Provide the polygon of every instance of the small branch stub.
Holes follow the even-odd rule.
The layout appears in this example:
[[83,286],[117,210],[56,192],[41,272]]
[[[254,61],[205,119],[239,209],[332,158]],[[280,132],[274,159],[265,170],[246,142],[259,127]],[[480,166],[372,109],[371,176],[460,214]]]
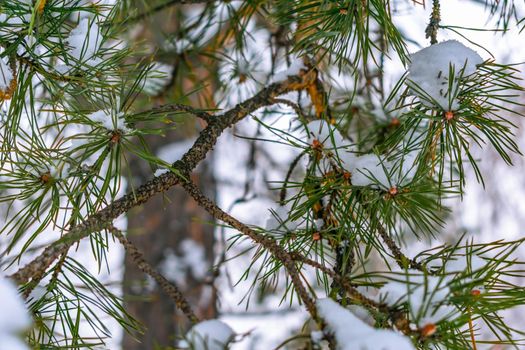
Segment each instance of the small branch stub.
[[51,176],[50,172],[46,172],[42,174],[41,174],[39,178],[39,179],[43,184],[47,184],[52,180],[52,176]]
[[388,193],[389,191],[389,195],[393,197],[394,196],[398,194],[398,190],[396,186],[392,186],[389,190]]
[[436,333],[437,329],[437,327],[435,324],[431,323],[430,323],[428,324],[427,324],[422,328],[420,330],[421,335],[426,338],[427,337],[429,337]]
[[477,297],[478,296],[482,293],[481,292],[479,289],[474,289],[472,290],[471,290],[470,294],[473,296]]

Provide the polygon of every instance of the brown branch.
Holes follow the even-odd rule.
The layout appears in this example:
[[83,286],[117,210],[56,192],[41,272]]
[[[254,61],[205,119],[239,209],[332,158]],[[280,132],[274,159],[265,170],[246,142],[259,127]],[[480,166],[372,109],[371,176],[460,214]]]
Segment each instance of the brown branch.
[[119,241],[121,243],[136,265],[141,271],[150,276],[155,280],[163,291],[174,301],[176,305],[192,323],[198,323],[199,319],[194,312],[182,293],[175,284],[165,278],[162,274],[157,271],[145,260],[144,255],[136,246],[125,237],[121,231],[112,226],[109,230]]
[[168,105],[163,105],[149,110],[148,113],[176,112],[185,112],[195,116],[209,123],[215,118],[213,115],[205,111],[201,110],[182,104],[166,104]]
[[294,110],[297,115],[299,119],[305,123],[309,122],[308,121],[303,112],[301,108],[298,104],[286,99],[274,99],[273,103],[279,104],[283,104],[288,106]]
[[[425,265],[419,262],[414,259],[408,257],[403,253],[401,249],[396,243],[387,230],[379,221],[379,218],[374,214],[370,212],[371,218],[369,218],[378,224],[376,228],[377,232],[387,247],[396,262],[401,269],[409,268],[418,270],[427,274],[434,274],[427,269]],[[364,209],[369,209],[368,205],[363,205]]]
[[409,268],[416,269],[425,273],[430,273],[424,265],[417,261],[406,256],[396,244],[393,239],[382,225],[378,224],[377,230],[381,238],[386,245],[389,250],[392,254],[396,262],[402,269]]
[[272,239],[259,234],[246,225],[236,219],[225,212],[209,199],[203,195],[201,191],[192,182],[181,180],[181,184],[190,196],[203,208],[216,219],[224,222],[230,225],[242,233],[263,246],[277,259],[282,263],[288,273],[297,293],[306,306],[307,309],[315,320],[317,316],[315,304],[302,282],[300,274],[294,261],[290,255]]
[[292,162],[290,165],[286,175],[285,178],[283,185],[280,192],[280,205],[283,206],[286,204],[287,186],[289,182],[293,172],[300,160],[306,153],[307,155],[307,150],[305,150],[299,154]]
[[436,44],[437,42],[437,35],[440,23],[441,18],[440,15],[440,5],[439,0],[433,0],[432,11],[430,17],[429,22],[425,30],[425,32],[426,38],[430,38],[430,41],[431,45]]
[[289,254],[293,260],[299,261],[311,266],[325,273],[340,285],[353,304],[365,306],[365,307],[374,309],[386,315],[391,321],[394,326],[405,334],[411,334],[412,330],[410,329],[408,320],[405,313],[394,308],[390,307],[386,304],[377,302],[360,293],[355,286],[350,281],[347,277],[342,276],[331,269],[296,252],[293,252]]
[[[179,182],[179,176],[173,172],[168,172],[152,179],[135,190],[114,201],[106,207],[91,215],[83,222],[71,228],[60,240],[56,241],[45,248],[42,254],[10,276],[17,284],[23,284],[31,280],[36,284],[40,281],[48,267],[62,254],[66,253],[73,244],[92,233],[110,228],[113,220],[131,209],[144,203],[157,194],[165,192]],[[251,98],[241,103],[210,121],[206,128],[202,131],[192,147],[181,159],[173,164],[174,168],[179,169],[181,173],[189,174],[206,156],[208,152],[212,150],[218,138],[224,130],[241,120],[251,113],[262,107],[270,105],[275,97],[290,92],[304,89],[318,77],[316,71],[312,70],[297,76],[290,76],[285,80],[270,85]]]
[[350,297],[353,303],[364,305],[375,308],[381,311],[385,311],[387,309],[386,305],[378,303],[368,298],[358,291],[348,278],[342,276],[331,269],[296,252],[293,252],[289,254],[293,260],[298,261],[311,266],[327,274],[331,278],[339,283],[344,289]]

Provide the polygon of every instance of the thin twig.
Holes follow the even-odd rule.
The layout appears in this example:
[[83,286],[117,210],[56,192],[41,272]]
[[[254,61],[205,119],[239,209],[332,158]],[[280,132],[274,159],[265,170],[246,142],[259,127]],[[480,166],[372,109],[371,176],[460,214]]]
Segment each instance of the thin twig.
[[467,309],[468,315],[469,313],[469,318],[468,322],[469,328],[472,344],[472,348],[473,350],[477,350],[477,347],[475,337],[474,329],[472,319],[472,315],[470,305]]
[[121,231],[112,226],[109,230],[119,241],[125,249],[139,269],[146,274],[152,277],[158,284],[163,291],[174,301],[176,305],[192,323],[198,323],[199,319],[182,293],[176,285],[167,279],[155,269],[145,260],[144,255],[136,246],[125,237]]
[[307,154],[307,150],[304,150],[294,159],[290,165],[284,180],[283,187],[281,188],[280,195],[279,200],[280,198],[280,205],[283,206],[285,205],[287,192],[287,186],[294,170],[302,157],[306,154]]
[[182,104],[178,104],[174,103],[175,104],[169,104],[156,107],[148,111],[148,113],[176,112],[185,112],[193,115],[209,123],[214,117],[213,115],[205,111],[193,108],[193,107]]
[[290,254],[281,247],[272,239],[264,236],[256,232],[249,227],[225,212],[209,199],[190,181],[185,181],[181,179],[181,184],[188,194],[204,209],[216,219],[229,224],[240,232],[249,237],[254,241],[262,245],[277,259],[282,263],[288,273],[297,293],[314,319],[317,318],[315,303],[309,294],[302,281],[296,265]]
[[440,15],[440,5],[439,0],[433,0],[432,11],[430,16],[429,23],[427,26],[425,30],[426,38],[430,38],[430,41],[431,45],[436,44],[437,42],[437,35],[441,18]]
[[417,261],[406,256],[397,245],[393,239],[382,225],[378,224],[377,231],[389,250],[392,254],[396,262],[402,269],[409,268],[416,269],[425,273],[430,273],[424,265]]

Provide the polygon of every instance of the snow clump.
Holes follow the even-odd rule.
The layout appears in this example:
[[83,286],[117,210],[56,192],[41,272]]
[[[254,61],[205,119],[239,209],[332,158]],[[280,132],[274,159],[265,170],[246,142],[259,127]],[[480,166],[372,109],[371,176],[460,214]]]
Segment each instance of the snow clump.
[[186,342],[183,342],[183,346],[189,346],[191,343],[191,349],[198,350],[224,350],[235,335],[231,327],[222,321],[216,320],[206,320],[195,325],[186,333]]
[[12,350],[27,350],[30,348],[20,339],[20,334],[29,328],[31,324],[31,318],[24,303],[15,286],[10,280],[0,275],[0,299],[2,302],[0,316],[0,334],[1,344],[0,348]]
[[[373,153],[361,155],[355,154],[355,147],[348,142],[335,127],[323,120],[316,120],[307,124],[308,135],[307,142],[312,147],[337,154],[343,168],[351,173],[351,182],[353,186],[369,187],[389,190],[394,187],[404,186],[412,182],[417,169],[416,162],[419,151],[415,150],[394,159],[388,159],[384,156],[379,156]],[[319,168],[321,173],[329,172],[333,163],[329,161],[324,154],[319,163]]]
[[124,113],[122,112],[117,113],[114,117],[110,114],[102,110],[100,110],[87,115],[88,119],[98,124],[100,124],[106,129],[111,131],[114,130],[119,130],[126,133],[131,131],[126,127]]
[[351,312],[338,304],[331,299],[327,298],[325,299],[318,299],[316,303],[319,315],[326,323],[326,330],[335,337],[337,344],[337,350],[414,350],[416,349],[408,338],[392,330],[378,329],[372,327],[362,321]]
[[[408,85],[411,89],[413,94],[417,95],[423,104],[431,107],[438,106],[445,111],[453,111],[459,109],[459,103],[457,96],[459,92],[458,85],[461,78],[470,76],[476,72],[477,66],[484,62],[478,53],[455,40],[448,40],[425,48],[411,55],[411,63],[408,69]],[[449,82],[449,77],[452,71],[454,81]]]

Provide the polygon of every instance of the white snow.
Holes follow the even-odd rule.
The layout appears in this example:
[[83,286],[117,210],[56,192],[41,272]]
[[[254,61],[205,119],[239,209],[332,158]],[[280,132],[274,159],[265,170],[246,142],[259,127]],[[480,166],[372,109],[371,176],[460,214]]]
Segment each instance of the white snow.
[[290,232],[294,231],[299,227],[299,222],[290,219],[290,209],[286,206],[280,206],[274,210],[270,212],[270,215],[266,222],[265,230],[269,231]]
[[[160,148],[157,153],[157,158],[171,165],[178,160],[180,160],[184,154],[188,151],[195,142],[196,138],[192,137],[186,139],[169,144]],[[169,169],[165,168],[160,168],[155,171],[154,176],[159,176],[169,171]]]
[[[413,94],[417,95],[425,105],[433,106],[437,105],[446,111],[455,110],[459,108],[458,100],[454,96],[459,77],[466,77],[475,73],[478,64],[483,63],[483,59],[473,50],[467,47],[458,41],[454,40],[450,40],[432,45],[417,52],[411,56],[411,64],[409,65],[408,84],[411,89]],[[449,93],[449,71],[452,66],[454,73],[454,81],[451,82],[452,86],[451,93]]]
[[324,336],[323,332],[321,331],[312,331],[310,334],[311,339],[314,344],[318,344],[323,340]]
[[[307,143],[312,146],[316,141],[321,143],[323,150],[335,151],[341,161],[343,167],[351,173],[352,186],[367,186],[375,188],[389,189],[393,187],[402,186],[410,183],[413,179],[417,169],[415,162],[418,154],[416,150],[410,152],[406,154],[393,159],[388,159],[384,156],[379,156],[375,154],[367,154],[358,156],[354,152],[354,147],[339,132],[335,127],[323,120],[315,120],[307,124],[308,134]],[[329,161],[323,157],[320,162],[319,167],[320,172],[328,171],[331,167]]]
[[232,340],[235,334],[231,327],[225,323],[219,320],[206,320],[195,325],[186,333],[186,339],[191,345],[191,350],[222,350],[226,349],[227,344]]
[[155,62],[153,65],[151,70],[147,76],[144,83],[143,91],[147,94],[151,96],[155,96],[160,92],[167,86],[170,81],[172,77],[173,66],[172,65],[159,62]]
[[453,306],[447,304],[448,299],[451,295],[451,291],[447,284],[447,280],[436,276],[425,276],[420,273],[410,271],[403,275],[397,275],[397,280],[393,280],[386,283],[380,290],[380,295],[379,299],[392,306],[407,302],[410,313],[410,320],[415,323],[418,327],[422,328],[427,325],[435,324],[443,320],[448,319],[457,315],[457,309]]
[[94,57],[100,49],[102,42],[102,36],[100,32],[99,27],[95,20],[88,18],[82,18],[76,28],[71,31],[67,41],[70,47],[69,54],[78,61],[91,66],[95,66],[101,62],[100,58]]
[[353,153],[348,151],[340,151],[339,155],[345,169],[351,173],[351,182],[353,186],[368,186],[378,188],[389,189],[392,187],[404,186],[412,181],[416,171],[415,161],[417,156],[417,152],[413,151],[400,158],[392,160],[388,160],[383,157],[373,154],[366,154],[361,156],[357,156]]
[[110,130],[119,130],[125,132],[129,132],[129,129],[126,127],[125,122],[124,113],[121,112],[117,113],[115,117],[103,110],[99,110],[90,114],[87,117],[92,121],[101,124],[105,129]]
[[187,152],[196,141],[196,137],[191,137],[186,139],[171,143],[167,145],[160,148],[157,153],[157,157],[162,160],[170,164],[174,163],[176,161],[181,159],[183,155]]
[[4,91],[4,92],[9,89],[11,81],[15,78],[12,71],[9,65],[8,59],[4,57],[0,59],[0,91]]
[[178,256],[172,249],[167,249],[164,253],[164,258],[159,265],[159,268],[162,274],[168,279],[179,285],[185,285],[187,278],[187,272],[191,271],[192,276],[197,280],[204,280],[209,270],[209,265],[207,261],[204,248],[201,245],[190,239],[186,239],[180,243],[179,247],[180,247],[181,252]]
[[29,347],[18,337],[14,335],[10,334],[0,334],[1,344],[1,349],[10,350],[29,350]]
[[14,284],[8,279],[0,275],[0,336],[2,349],[17,350],[25,350],[29,348],[17,335],[30,327],[31,321],[28,311]]
[[168,170],[170,169],[164,168],[160,168],[158,169],[154,172],[154,176],[157,177],[158,177],[170,171]]
[[336,128],[324,120],[319,119],[312,121],[307,124],[308,134],[308,142],[311,146],[315,140],[320,141],[325,149],[337,149],[341,147],[346,143],[343,137]]
[[415,348],[408,338],[392,330],[380,329],[373,328],[362,321],[351,312],[338,304],[330,298],[318,299],[316,303],[319,315],[326,323],[326,330],[334,336],[336,340],[338,350],[414,350]]
[[299,74],[301,70],[306,70],[306,67],[304,66],[303,59],[299,57],[293,56],[289,59],[291,60],[291,64],[287,69],[279,71],[272,77],[271,82],[277,82],[281,81],[286,80],[288,76],[295,76]]

